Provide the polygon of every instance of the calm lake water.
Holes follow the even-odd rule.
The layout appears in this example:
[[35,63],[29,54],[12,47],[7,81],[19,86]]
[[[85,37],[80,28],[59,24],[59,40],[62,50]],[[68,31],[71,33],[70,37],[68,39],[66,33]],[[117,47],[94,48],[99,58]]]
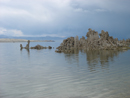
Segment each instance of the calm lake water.
[[[20,47],[20,43],[0,43],[0,98],[130,98],[130,50],[126,51],[86,51],[88,52],[80,51],[76,51],[70,54],[60,53],[55,52],[56,47],[60,45],[61,41],[54,42],[31,42],[29,46],[34,46],[38,44],[43,46],[47,46],[51,45],[55,49],[32,50],[28,51],[24,49],[21,52]],[[22,43],[24,47],[27,43]]]

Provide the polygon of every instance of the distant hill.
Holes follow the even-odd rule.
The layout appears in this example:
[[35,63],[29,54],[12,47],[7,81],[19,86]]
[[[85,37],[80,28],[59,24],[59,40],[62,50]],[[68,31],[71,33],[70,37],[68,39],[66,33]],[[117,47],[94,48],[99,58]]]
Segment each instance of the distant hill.
[[[6,38],[2,38],[1,37],[0,42],[27,42],[29,40],[23,39],[18,39]],[[30,42],[55,42],[52,40],[30,40]]]
[[8,36],[4,35],[0,35],[0,38],[10,38]]
[[15,39],[21,39],[34,40],[58,40],[63,39],[65,38],[57,37],[52,37],[49,36],[45,37],[12,37]]
[[66,38],[56,37],[52,37],[48,36],[44,37],[16,37],[10,36],[0,35],[0,38],[7,38],[16,39],[20,39],[33,40],[61,40]]

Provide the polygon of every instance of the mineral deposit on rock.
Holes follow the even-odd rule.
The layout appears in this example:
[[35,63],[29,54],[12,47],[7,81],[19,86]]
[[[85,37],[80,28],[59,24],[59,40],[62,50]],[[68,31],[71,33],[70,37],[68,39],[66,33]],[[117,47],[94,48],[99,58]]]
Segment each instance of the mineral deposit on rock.
[[47,47],[44,47],[40,45],[36,45],[35,47],[31,47],[31,49],[47,49]]
[[23,48],[28,50],[31,49],[39,49],[37,50],[44,49],[48,49],[46,48],[51,49],[53,48],[50,46],[46,47],[40,46],[42,45],[37,45],[33,47],[30,48],[29,43],[30,45],[30,40],[28,40],[28,45],[27,43],[26,47],[23,47],[21,43],[20,46],[21,51]]
[[52,49],[52,47],[50,46],[48,46],[48,49]]
[[28,44],[26,45],[25,49],[29,49],[30,40],[28,40]]
[[82,39],[81,37],[79,41],[78,36],[74,37],[70,37],[64,40],[63,41],[60,45],[60,46],[55,49],[58,49],[54,52],[68,52],[66,51],[71,52],[73,50],[77,49],[92,50],[101,50],[101,49],[105,50],[122,49],[129,49],[130,39],[125,40],[127,41],[123,40],[120,40],[119,42],[118,38],[115,38],[115,39],[111,36],[109,36],[109,34],[106,30],[106,33],[103,29],[99,35],[97,31],[96,33],[96,31],[89,28],[87,33],[86,35],[87,39],[86,40],[84,36],[82,36]]

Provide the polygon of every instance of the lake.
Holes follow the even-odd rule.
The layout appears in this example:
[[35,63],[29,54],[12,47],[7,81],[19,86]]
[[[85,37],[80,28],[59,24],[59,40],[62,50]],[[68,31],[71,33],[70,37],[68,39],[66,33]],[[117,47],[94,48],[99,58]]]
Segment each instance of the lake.
[[130,98],[130,50],[126,51],[125,50],[121,51],[108,50],[92,51],[74,51],[74,53],[67,54],[65,53],[56,53],[55,51],[56,47],[60,45],[61,41],[54,42],[31,42],[29,46],[34,46],[38,44],[45,46],[51,46],[55,49],[32,50],[27,51],[26,49],[20,50],[20,44],[22,43],[24,47],[27,43],[23,42],[19,43],[0,43],[0,98]]

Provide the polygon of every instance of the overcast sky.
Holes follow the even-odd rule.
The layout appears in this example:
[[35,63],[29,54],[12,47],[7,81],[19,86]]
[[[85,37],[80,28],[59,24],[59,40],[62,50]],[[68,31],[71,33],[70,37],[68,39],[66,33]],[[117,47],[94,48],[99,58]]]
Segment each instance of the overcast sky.
[[66,37],[79,35],[77,36],[85,36],[88,30],[88,28],[91,28],[100,33],[102,29],[103,30],[108,31],[110,36],[121,38],[130,38],[130,0],[0,0],[0,35],[23,36],[47,36]]

